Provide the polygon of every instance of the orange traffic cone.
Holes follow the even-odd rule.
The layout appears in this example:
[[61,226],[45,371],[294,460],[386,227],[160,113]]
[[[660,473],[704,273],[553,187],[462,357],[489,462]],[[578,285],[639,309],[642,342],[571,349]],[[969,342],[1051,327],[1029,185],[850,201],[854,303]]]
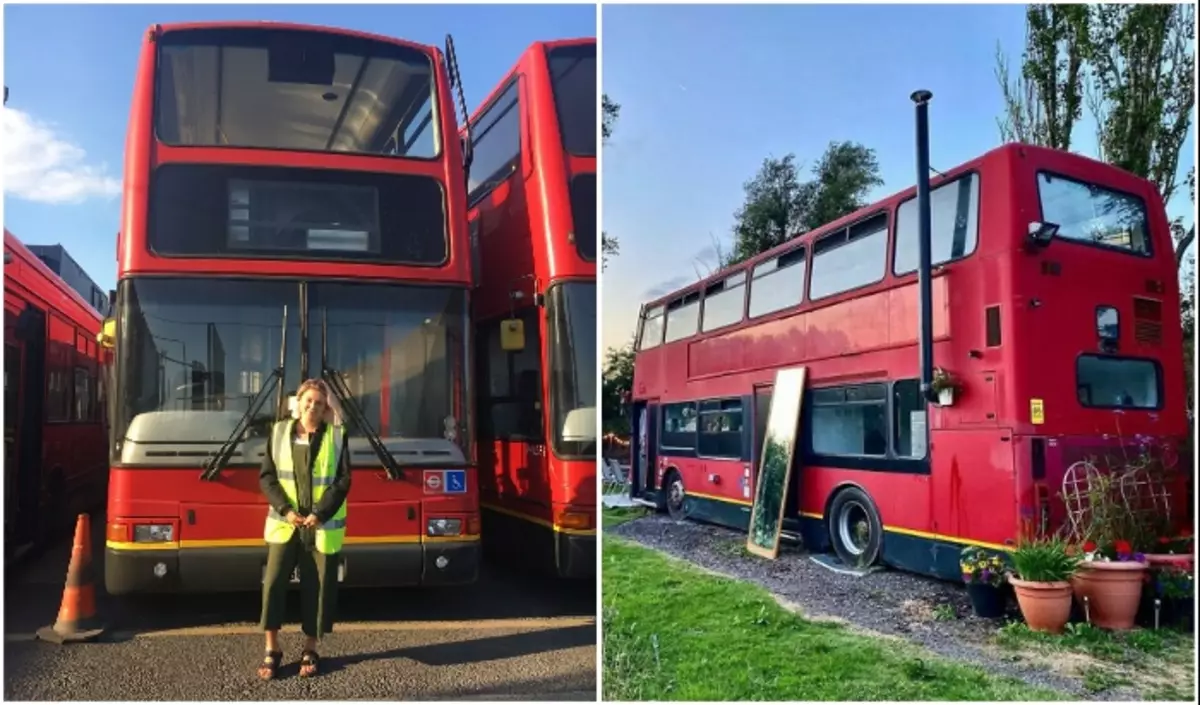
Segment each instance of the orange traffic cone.
[[59,644],[90,641],[101,635],[105,629],[98,619],[95,604],[95,592],[91,559],[90,519],[88,514],[80,514],[78,518],[70,562],[67,573],[61,606],[55,624],[38,630],[37,635],[39,639]]

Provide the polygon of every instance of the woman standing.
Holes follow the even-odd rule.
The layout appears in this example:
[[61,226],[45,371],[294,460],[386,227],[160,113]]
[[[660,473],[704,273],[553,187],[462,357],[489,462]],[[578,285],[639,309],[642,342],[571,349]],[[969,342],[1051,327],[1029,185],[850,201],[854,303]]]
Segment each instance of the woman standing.
[[270,505],[264,532],[269,551],[264,582],[261,627],[265,632],[266,655],[257,672],[262,679],[273,679],[282,659],[277,636],[283,620],[289,581],[298,567],[301,592],[302,628],[305,638],[300,664],[300,677],[316,675],[318,668],[317,640],[332,631],[338,584],[337,574],[346,521],[346,499],[352,482],[344,426],[334,408],[324,381],[308,380],[299,387],[292,418],[275,423],[260,472],[260,486]]

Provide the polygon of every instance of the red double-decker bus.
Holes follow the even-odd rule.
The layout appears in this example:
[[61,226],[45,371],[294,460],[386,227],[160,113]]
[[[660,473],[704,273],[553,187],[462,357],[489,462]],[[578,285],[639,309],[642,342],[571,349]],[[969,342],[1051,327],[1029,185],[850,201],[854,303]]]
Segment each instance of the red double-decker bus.
[[325,378],[347,415],[353,479],[339,579],[347,586],[439,585],[474,581],[479,561],[478,489],[473,464],[469,300],[471,281],[464,191],[469,156],[458,140],[454,95],[458,75],[450,38],[445,55],[436,48],[354,31],[276,23],[154,25],[142,45],[128,132],[114,337],[116,366],[105,579],[109,593],[243,590],[260,586],[265,560],[263,525],[267,510],[256,475],[273,420],[287,416],[294,391],[305,378]]
[[564,577],[595,576],[596,464],[596,114],[597,110],[595,42],[594,38],[533,43],[470,119],[474,159],[468,191],[469,221],[479,280],[474,310],[478,388],[480,487],[486,552]]
[[[1083,156],[1020,144],[1005,145],[937,176],[930,186],[922,107],[918,107],[918,185],[643,306],[637,340],[633,402],[634,440],[631,494],[672,512],[745,529],[749,522],[774,378],[780,369],[805,367],[808,381],[803,397],[781,528],[813,550],[833,549],[845,565],[883,564],[950,579],[959,576],[959,550],[968,543],[1006,552],[1026,534],[1057,529],[1065,520],[1062,484],[1069,467],[1093,457],[1102,472],[1110,457],[1137,456],[1148,445],[1166,465],[1176,464],[1187,430],[1177,274],[1164,204],[1152,183]],[[1185,491],[1175,485],[1169,509],[1178,521],[1189,508]],[[935,395],[934,374],[940,370],[958,383],[955,392]],[[922,265],[922,219],[930,246]]]
[[5,557],[6,563],[71,532],[74,514],[103,504],[107,471],[105,418],[101,377],[107,354],[95,340],[102,327],[100,314],[6,229],[4,248],[4,437]]

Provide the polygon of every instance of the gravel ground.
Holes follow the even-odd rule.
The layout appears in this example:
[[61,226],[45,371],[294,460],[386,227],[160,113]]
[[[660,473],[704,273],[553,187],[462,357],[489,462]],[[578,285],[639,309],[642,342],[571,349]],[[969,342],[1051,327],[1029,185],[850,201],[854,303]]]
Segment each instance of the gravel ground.
[[[996,625],[973,615],[967,593],[960,585],[886,569],[861,577],[841,575],[813,563],[802,549],[784,546],[777,561],[754,557],[744,551],[745,533],[695,522],[676,522],[663,515],[647,515],[604,531],[690,562],[710,571],[763,586],[789,607],[810,618],[834,618],[847,622],[852,628],[908,639],[946,658],[982,666],[991,674],[1016,677],[1032,685],[1054,689],[1078,699],[1130,701],[1143,699],[1137,690],[1121,687],[1095,693],[1085,690],[1082,678],[1030,664],[1017,663],[987,643]],[[955,619],[938,618],[953,609]]]
[[[29,563],[5,572],[4,696],[6,700],[328,700],[594,700],[596,691],[595,584],[547,581],[485,564],[477,584],[447,588],[346,590],[339,595],[339,618],[333,634],[320,645],[323,675],[314,679],[299,679],[298,595],[292,595],[282,641],[285,663],[276,682],[259,683],[254,669],[262,657],[262,637],[256,628],[261,598],[257,593],[150,597],[116,601],[104,593],[102,579],[97,585],[97,613],[110,629],[99,642],[60,646],[34,640],[34,631],[56,620],[70,551],[70,540]],[[94,575],[103,576],[102,540],[93,532]]]

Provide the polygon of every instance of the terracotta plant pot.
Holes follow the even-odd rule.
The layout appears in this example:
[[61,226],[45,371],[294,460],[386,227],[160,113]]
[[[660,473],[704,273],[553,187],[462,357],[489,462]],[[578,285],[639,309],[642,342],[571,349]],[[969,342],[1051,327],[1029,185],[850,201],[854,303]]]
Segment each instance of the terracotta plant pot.
[[1072,583],[1063,581],[1055,582],[1036,582],[1023,580],[1011,575],[1008,580],[1014,589],[1019,606],[1029,628],[1035,631],[1048,632],[1054,634],[1062,633],[1069,619],[1072,602]]
[[1148,564],[1130,561],[1090,562],[1084,561],[1071,580],[1075,596],[1086,608],[1086,613],[1091,623],[1099,627],[1115,630],[1127,630],[1133,628],[1141,596]]
[[1170,567],[1179,568],[1185,570],[1190,570],[1194,561],[1193,556],[1186,554],[1145,554],[1146,562],[1152,567]]

